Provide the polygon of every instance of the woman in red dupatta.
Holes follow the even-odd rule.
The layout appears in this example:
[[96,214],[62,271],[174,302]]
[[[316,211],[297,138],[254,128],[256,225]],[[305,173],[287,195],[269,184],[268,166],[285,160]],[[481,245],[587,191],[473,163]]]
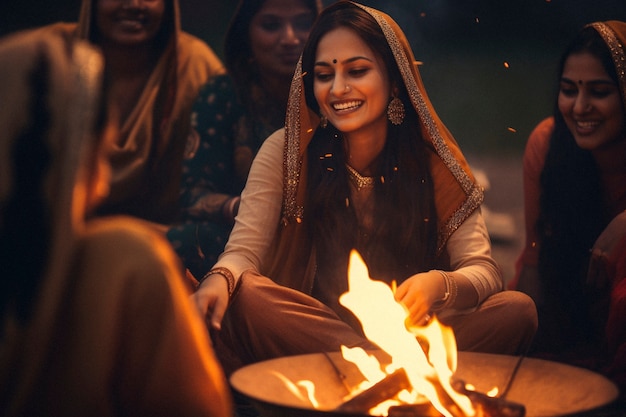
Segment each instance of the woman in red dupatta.
[[594,22],[582,29],[563,53],[559,75],[559,87],[554,116],[541,121],[529,138],[524,155],[524,172],[526,243],[517,263],[518,273],[511,286],[527,293],[535,299],[539,314],[539,330],[530,354],[587,368],[609,375],[626,393],[626,264],[626,23],[618,21]]

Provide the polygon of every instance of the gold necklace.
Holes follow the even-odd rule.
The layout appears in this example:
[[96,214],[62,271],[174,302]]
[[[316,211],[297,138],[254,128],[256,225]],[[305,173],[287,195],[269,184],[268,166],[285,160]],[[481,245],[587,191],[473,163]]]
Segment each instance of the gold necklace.
[[348,171],[350,178],[354,184],[357,190],[357,192],[364,188],[372,188],[374,185],[374,177],[367,177],[363,176],[356,171],[353,167],[346,163],[345,165]]

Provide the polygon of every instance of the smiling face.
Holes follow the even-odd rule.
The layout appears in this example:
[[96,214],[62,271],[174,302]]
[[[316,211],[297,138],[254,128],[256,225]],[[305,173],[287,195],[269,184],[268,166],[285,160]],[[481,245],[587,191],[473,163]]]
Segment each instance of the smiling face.
[[624,139],[625,130],[624,109],[618,86],[606,72],[599,59],[587,52],[571,54],[565,62],[562,74],[558,99],[558,106],[567,126],[579,147],[587,150],[596,150],[605,148],[620,139]]
[[327,117],[329,122],[346,135],[365,133],[382,138],[386,138],[387,121],[386,110],[391,94],[390,82],[385,65],[367,44],[354,32],[348,28],[340,27],[329,32],[322,37],[318,45],[315,59],[313,88],[315,97],[319,105],[321,114]]
[[165,0],[97,0],[96,23],[104,42],[128,46],[138,46],[153,41],[161,26],[165,10]]
[[293,73],[315,18],[315,12],[308,7],[303,1],[295,0],[267,0],[253,18],[250,24],[249,32],[251,51],[261,74],[284,76],[291,77]]

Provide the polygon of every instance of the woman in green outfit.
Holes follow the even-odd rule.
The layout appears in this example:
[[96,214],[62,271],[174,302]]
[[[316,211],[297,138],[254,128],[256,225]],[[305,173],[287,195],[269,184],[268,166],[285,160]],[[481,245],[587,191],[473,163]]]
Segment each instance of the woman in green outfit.
[[183,170],[181,200],[182,222],[168,231],[168,237],[188,269],[196,276],[214,264],[228,239],[238,207],[240,194],[245,184],[252,161],[264,140],[277,129],[283,127],[288,94],[294,70],[314,20],[321,9],[320,0],[240,0],[224,41],[225,63],[229,74],[213,77],[201,90],[192,110],[192,134],[189,139]]

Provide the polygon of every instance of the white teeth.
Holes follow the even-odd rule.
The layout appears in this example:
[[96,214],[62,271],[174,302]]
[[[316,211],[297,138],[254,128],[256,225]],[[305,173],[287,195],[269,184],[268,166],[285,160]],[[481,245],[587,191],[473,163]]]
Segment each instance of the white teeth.
[[347,109],[359,107],[362,103],[362,101],[353,101],[345,102],[333,104],[333,108],[336,110],[347,110]]
[[599,123],[590,121],[586,122],[582,121],[577,121],[576,123],[578,127],[585,128],[589,128],[598,125],[598,124]]

